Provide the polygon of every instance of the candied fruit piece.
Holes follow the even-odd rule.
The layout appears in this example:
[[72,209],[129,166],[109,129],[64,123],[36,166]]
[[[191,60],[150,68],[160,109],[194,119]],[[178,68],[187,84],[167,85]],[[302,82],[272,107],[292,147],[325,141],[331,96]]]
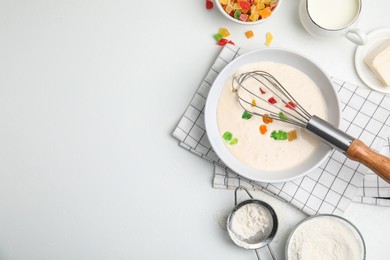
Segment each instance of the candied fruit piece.
[[287,117],[284,112],[279,112],[279,117],[282,121],[286,121],[287,119]]
[[266,46],[270,46],[273,39],[273,35],[269,32],[267,32],[266,36],[266,40],[265,44]]
[[231,140],[233,136],[231,132],[227,131],[222,135],[224,136],[222,136],[225,141],[230,141]]
[[293,109],[297,107],[296,106],[293,102],[289,101],[285,106],[287,108]]
[[272,11],[270,8],[271,7],[267,7],[259,11],[260,17],[261,15],[262,19],[265,19],[271,15]]
[[221,46],[225,46],[228,42],[228,40],[224,38],[221,39],[216,43]]
[[233,5],[231,5],[230,3],[226,6],[225,10],[229,15],[231,12],[235,10]]
[[224,37],[228,37],[230,34],[229,30],[226,28],[220,28],[218,33],[222,35]]
[[223,5],[227,5],[228,4],[228,0],[219,0],[220,4]]
[[264,135],[267,131],[267,126],[265,125],[260,125],[259,129],[260,133]]
[[272,97],[268,99],[268,102],[272,104],[278,103],[277,102],[274,97]]
[[252,114],[247,111],[244,111],[242,115],[242,119],[246,119],[247,120],[251,118],[252,116]]
[[251,22],[258,21],[260,16],[259,15],[258,13],[251,13],[250,17],[249,15],[249,20],[253,21]]
[[260,2],[256,4],[256,6],[259,11],[264,9],[266,7],[264,3]]
[[230,40],[226,43],[234,45],[236,44],[232,41]]
[[234,145],[238,143],[238,139],[236,138],[232,138],[229,143],[230,145]]
[[249,2],[245,1],[239,1],[239,4],[242,10],[249,10],[251,6]]
[[253,31],[251,30],[247,31],[246,30],[245,34],[247,38],[252,38],[254,35]]
[[212,9],[214,5],[212,1],[210,0],[206,0],[206,9]]
[[265,94],[266,92],[261,88],[259,88],[259,89],[261,93],[261,94]]
[[257,105],[256,101],[254,98],[251,103],[251,106],[254,107]]
[[296,139],[297,139],[297,132],[296,130],[292,130],[292,131],[287,132],[287,137],[288,141],[292,141]]
[[241,11],[238,9],[236,9],[234,13],[234,17],[235,19],[239,19],[241,14]]
[[272,123],[273,121],[273,120],[270,116],[269,118],[269,114],[264,114],[262,117],[263,122],[266,124]]
[[273,131],[270,136],[272,138],[275,140],[287,140],[287,133],[284,131],[281,130],[277,131]]
[[218,41],[223,38],[223,35],[219,33],[217,33],[213,35],[214,39],[217,41]]
[[239,20],[243,21],[247,21],[249,16],[247,14],[241,13],[239,17]]

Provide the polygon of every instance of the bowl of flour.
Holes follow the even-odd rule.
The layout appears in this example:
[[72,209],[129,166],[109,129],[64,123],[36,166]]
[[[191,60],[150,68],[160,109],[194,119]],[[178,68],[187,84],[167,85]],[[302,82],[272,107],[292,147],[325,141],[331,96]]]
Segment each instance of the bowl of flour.
[[307,218],[297,224],[288,238],[285,252],[287,260],[310,260],[314,259],[319,260],[349,260],[353,259],[360,260],[366,258],[366,253],[365,244],[362,235],[352,223],[345,219],[336,215],[322,214]]

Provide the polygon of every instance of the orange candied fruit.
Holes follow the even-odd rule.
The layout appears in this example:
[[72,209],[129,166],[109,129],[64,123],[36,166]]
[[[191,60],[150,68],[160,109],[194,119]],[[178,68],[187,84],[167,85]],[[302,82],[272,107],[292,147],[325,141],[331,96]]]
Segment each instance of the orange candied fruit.
[[287,132],[287,137],[288,141],[292,141],[296,139],[297,139],[297,132],[296,130],[292,130],[292,131]]
[[264,114],[262,117],[262,119],[265,124],[272,123],[273,121],[273,119],[269,117],[269,114]]
[[253,31],[251,30],[247,31],[246,30],[245,34],[247,38],[252,38],[254,35]]
[[270,7],[267,7],[259,11],[259,13],[262,19],[266,19],[268,17],[272,14],[272,11]]
[[265,125],[260,125],[259,129],[260,133],[264,135],[267,131],[267,126]]

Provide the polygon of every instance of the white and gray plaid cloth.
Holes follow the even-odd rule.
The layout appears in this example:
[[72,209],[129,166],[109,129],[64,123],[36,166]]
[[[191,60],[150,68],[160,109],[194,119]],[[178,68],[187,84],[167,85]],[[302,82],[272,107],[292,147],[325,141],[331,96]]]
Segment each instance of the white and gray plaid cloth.
[[[275,194],[310,215],[321,213],[329,213],[341,215],[352,201],[371,204],[390,206],[390,185],[371,172],[363,165],[349,159],[339,151],[333,151],[330,156],[321,166],[305,176],[288,182],[280,183],[262,183],[249,180],[242,177],[235,173],[223,164],[213,150],[208,140],[204,124],[204,108],[209,89],[220,71],[233,59],[246,51],[233,45],[229,45],[224,47],[201,84],[173,133],[174,137],[179,141],[180,146],[214,164],[213,188],[234,188],[241,184],[253,189],[259,189]],[[349,134],[360,139],[373,149],[388,155],[390,149],[388,139],[390,132],[390,97],[380,93],[345,82],[336,78],[332,78],[334,86],[338,93],[341,104],[343,118],[341,128]]]

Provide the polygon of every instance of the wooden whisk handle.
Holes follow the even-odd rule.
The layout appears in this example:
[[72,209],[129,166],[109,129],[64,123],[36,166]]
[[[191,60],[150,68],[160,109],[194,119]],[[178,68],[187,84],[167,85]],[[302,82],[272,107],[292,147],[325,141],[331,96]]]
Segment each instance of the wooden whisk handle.
[[363,164],[372,170],[381,177],[389,183],[390,183],[390,158],[387,157],[372,150],[368,147],[361,141],[356,138],[351,144],[347,150],[346,155],[351,159],[359,162]]

